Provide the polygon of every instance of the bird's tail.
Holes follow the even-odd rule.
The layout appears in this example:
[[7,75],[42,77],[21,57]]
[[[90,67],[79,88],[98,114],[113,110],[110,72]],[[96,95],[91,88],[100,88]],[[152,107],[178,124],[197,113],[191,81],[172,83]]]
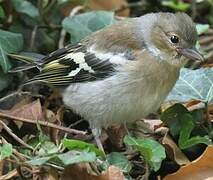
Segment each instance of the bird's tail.
[[9,54],[9,56],[13,59],[17,60],[21,62],[24,62],[25,64],[14,68],[8,71],[11,73],[19,72],[29,70],[34,68],[38,68],[36,69],[41,70],[41,67],[43,63],[43,61],[42,61],[44,57],[43,55],[34,53],[24,53],[20,54]]

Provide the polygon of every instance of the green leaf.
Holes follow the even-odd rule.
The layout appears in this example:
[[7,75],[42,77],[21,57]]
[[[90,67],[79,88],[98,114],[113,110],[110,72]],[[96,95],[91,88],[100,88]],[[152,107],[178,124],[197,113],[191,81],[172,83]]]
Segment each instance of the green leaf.
[[31,160],[26,162],[28,163],[35,166],[38,165],[38,166],[42,165],[46,163],[52,158],[54,157],[52,156],[49,156],[45,157],[35,157]]
[[7,54],[10,53],[15,53],[21,50],[23,46],[23,38],[21,34],[9,32],[7,31],[0,30],[0,65],[5,73],[6,72],[11,68],[11,65],[7,57]]
[[12,155],[12,149],[13,151],[12,145],[8,143],[9,144],[3,144],[3,146],[0,146],[0,160],[1,160]]
[[130,136],[125,136],[124,141],[125,144],[131,146],[132,146],[142,154],[142,155],[149,164],[154,171],[160,170],[159,169],[161,165],[162,160],[166,158],[165,150],[163,146],[157,142],[153,140],[149,139],[140,139],[134,138]]
[[170,8],[177,11],[185,11],[189,9],[191,5],[189,3],[181,2],[183,1],[168,0],[163,0],[165,1],[161,1],[161,3],[162,5]]
[[197,144],[202,143],[207,144],[211,144],[211,140],[206,136],[200,137],[202,136],[195,136],[191,137],[192,131],[193,131],[195,127],[195,122],[196,124],[199,120],[198,117],[198,113],[188,111],[182,104],[176,104],[170,107],[161,114],[161,120],[169,127],[171,134],[175,137],[179,136],[178,143],[181,149],[185,149]]
[[191,100],[199,100],[204,102],[211,103],[213,102],[213,68],[203,68],[195,70],[192,70],[184,68],[181,71],[180,77],[172,91],[169,95],[167,99],[168,100],[175,100],[181,102],[185,102]]
[[181,104],[176,104],[171,107],[170,107],[164,111],[161,115],[160,119],[167,125],[169,126],[170,131],[173,136],[174,137],[178,136],[180,133],[181,125],[180,121],[182,114],[185,114],[190,112]]
[[38,19],[39,15],[38,9],[30,2],[25,0],[12,0],[13,6],[14,4],[15,9],[17,12],[25,14],[34,19]]
[[83,152],[75,151],[68,151],[68,152],[61,154],[54,154],[42,157],[38,156],[31,159],[33,160],[27,161],[27,162],[32,165],[40,165],[38,166],[45,164],[49,162],[55,162],[53,163],[59,162],[64,164],[65,165],[75,164],[85,162],[94,162],[96,159],[96,154],[94,152],[82,151]]
[[210,27],[209,24],[196,24],[196,27],[198,35],[200,35],[206,33]]
[[124,172],[128,173],[132,169],[132,165],[131,164],[128,160],[123,154],[117,152],[113,152],[107,155],[107,160],[109,164],[109,165],[113,165],[119,168]]
[[3,8],[2,7],[1,5],[0,7],[0,18],[4,18],[5,17],[5,13]]
[[101,11],[91,11],[93,12],[89,12],[74,16],[75,17],[68,17],[63,20],[62,25],[65,30],[71,34],[71,42],[74,43],[78,42],[85,37],[93,32],[103,28],[106,26],[113,24],[115,20],[114,19],[114,14],[113,12]]
[[65,147],[70,150],[84,150],[88,149],[90,153],[91,152],[93,152],[98,156],[102,156],[102,157],[106,156],[104,154],[104,152],[103,152],[97,148],[94,144],[87,143],[79,140],[67,139],[63,139],[62,142],[64,146]]
[[46,141],[41,144],[41,148],[39,150],[38,154],[41,156],[52,154],[57,153],[59,149],[58,148],[54,143],[49,141]]
[[62,161],[64,165],[77,164],[77,163],[88,162],[94,162],[96,159],[96,154],[93,152],[81,151],[83,152],[75,151],[70,151],[68,152],[67,152],[63,154],[58,155],[57,158]]
[[201,137],[199,136],[195,136],[190,138],[190,135],[192,131],[195,126],[193,119],[193,118],[189,113],[187,114],[183,114],[180,120],[181,120],[181,129],[179,138],[178,142],[179,146],[181,149],[185,149],[197,144],[203,143],[208,145],[211,144],[211,141],[208,136]]

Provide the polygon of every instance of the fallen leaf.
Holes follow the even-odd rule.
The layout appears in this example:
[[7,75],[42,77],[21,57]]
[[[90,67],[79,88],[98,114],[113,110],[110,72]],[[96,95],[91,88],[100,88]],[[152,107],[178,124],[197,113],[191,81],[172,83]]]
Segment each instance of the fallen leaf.
[[109,170],[104,171],[97,179],[98,180],[124,180],[125,178],[121,170],[118,168],[114,166],[111,166],[107,169]]
[[[122,10],[123,7],[127,5],[128,5],[127,0],[89,0],[86,4],[87,7],[91,10],[101,10],[112,11],[120,9],[116,14],[116,15],[121,16],[128,17],[130,14],[130,10],[129,8],[125,8]],[[61,6],[61,13],[65,16],[69,16],[70,12],[77,6],[81,5],[83,6],[84,4],[79,1],[74,2],[72,1],[73,2],[68,2]]]
[[95,175],[95,174],[90,171],[92,171],[88,164],[77,164],[79,165],[70,166],[66,167],[62,175],[61,180],[98,180],[124,180],[125,178],[122,171],[118,168],[114,166],[110,166],[107,170],[103,172],[99,175]]
[[126,127],[125,129],[124,125],[112,125],[114,126],[109,126],[111,127],[107,129],[107,134],[109,137],[110,141],[116,148],[121,149],[123,146],[123,139],[125,135],[127,132]]
[[[56,114],[52,111],[48,109],[46,109],[45,113],[45,117],[46,121],[59,125],[63,124],[62,123],[64,110],[63,108],[60,108],[58,109]],[[59,144],[61,140],[61,135],[59,130],[57,129],[49,128],[45,128],[48,129],[48,133],[50,136],[52,141],[56,143],[57,144]]]
[[[14,106],[11,110],[7,110],[3,111],[4,113],[17,117],[26,119],[37,120],[41,120],[43,117],[42,109],[41,104],[39,99],[35,100],[37,101],[29,102],[29,99],[25,99],[14,105]],[[21,122],[15,121],[16,124],[20,129],[23,123]]]
[[[89,7],[90,8],[94,10],[107,10],[109,11],[121,8],[127,5],[128,4],[126,0],[91,0],[88,5]],[[122,10],[117,13],[116,14],[116,15],[123,16],[129,16],[130,12],[129,8],[125,8],[127,9]]]
[[157,131],[155,130],[162,126],[163,122],[159,119],[144,119],[143,121],[148,124],[149,124],[150,131],[151,129],[153,132]]
[[213,68],[202,68],[195,70],[190,70],[186,68],[182,68],[179,79],[167,98],[167,100],[176,100],[180,102],[186,102],[190,100],[194,100],[194,99],[209,103],[210,105],[213,101]]
[[58,180],[59,179],[59,175],[57,171],[54,170],[56,169],[51,168],[48,172],[48,176],[47,180]]
[[[167,155],[171,158],[169,159],[173,159],[177,164],[181,165],[185,165],[190,163],[190,162],[183,152],[180,149],[176,144],[168,133],[169,129],[167,127],[167,130],[162,140],[162,143],[166,149]],[[163,130],[164,132],[166,131],[164,130]]]
[[212,157],[213,151],[213,146],[208,146],[204,152],[199,158],[187,165],[180,168],[177,172],[166,176],[163,180],[175,180],[179,179],[184,180],[212,180],[213,178],[213,155]]

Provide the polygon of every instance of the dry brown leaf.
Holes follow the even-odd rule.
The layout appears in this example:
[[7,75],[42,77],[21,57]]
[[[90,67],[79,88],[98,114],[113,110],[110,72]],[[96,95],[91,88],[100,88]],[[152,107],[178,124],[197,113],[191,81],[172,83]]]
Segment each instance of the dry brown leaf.
[[208,146],[205,151],[199,158],[187,165],[180,168],[176,173],[166,176],[163,180],[179,180],[177,179],[186,180],[213,180],[213,146]]
[[[44,114],[45,114],[45,120],[52,123],[59,125],[63,124],[62,123],[64,110],[63,108],[59,108],[56,114],[52,111],[48,109],[46,109],[46,110]],[[48,131],[47,132],[50,136],[52,141],[56,143],[57,144],[59,144],[61,139],[60,132],[58,129],[48,128],[44,128]]]
[[[121,10],[116,13],[116,15],[121,16],[128,17],[130,14],[130,9],[128,8],[124,8],[122,11],[122,7],[126,6],[128,4],[127,1],[128,0],[89,0],[86,5],[92,10],[104,10],[111,11],[121,9]],[[74,1],[76,2],[69,2],[64,5],[61,9],[61,13],[65,16],[69,16],[69,15],[73,8],[80,5],[78,1]]]
[[124,180],[125,178],[122,171],[118,168],[114,166],[111,166],[105,171],[99,175],[95,175],[95,174],[91,172],[91,170],[87,164],[80,164],[78,165],[70,166],[66,167],[61,178],[61,180],[97,180]]
[[168,134],[168,130],[167,132],[164,136],[162,140],[162,143],[166,148],[167,153],[171,160],[172,158],[177,164],[181,165],[185,165],[190,163],[190,162],[183,152],[180,149]]
[[126,127],[125,129],[124,125],[112,125],[114,126],[109,126],[111,127],[107,129],[107,133],[111,142],[115,147],[119,149],[123,147],[123,139],[127,132]]
[[118,168],[114,166],[111,166],[107,169],[109,170],[104,171],[96,180],[124,180],[125,178],[122,171]]
[[[113,10],[121,8],[127,5],[128,4],[126,0],[90,0],[88,4],[89,7],[94,10]],[[116,14],[120,16],[125,16],[125,17],[129,16],[130,12],[130,10],[129,9],[125,9],[121,11],[120,11],[117,13]]]
[[59,180],[59,175],[57,171],[55,169],[51,168],[48,172],[48,176],[47,180]]
[[143,121],[148,124],[149,124],[150,131],[151,129],[153,132],[157,131],[155,130],[162,126],[163,122],[159,119],[144,119]]
[[[35,100],[37,101],[29,102],[29,99],[25,99],[15,105],[14,106],[11,110],[3,111],[4,113],[17,117],[26,119],[37,120],[41,120],[43,117],[42,109],[41,104],[39,99]],[[19,121],[20,122],[15,121],[16,125],[20,128],[21,127],[23,123]]]

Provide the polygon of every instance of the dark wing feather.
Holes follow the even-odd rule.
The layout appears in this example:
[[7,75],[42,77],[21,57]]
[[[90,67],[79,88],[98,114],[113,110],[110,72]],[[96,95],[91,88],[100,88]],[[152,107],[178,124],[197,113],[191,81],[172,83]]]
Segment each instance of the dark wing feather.
[[[34,82],[42,82],[53,85],[58,86],[66,86],[70,84],[70,83],[90,81],[101,79],[111,76],[115,70],[114,66],[108,59],[102,60],[96,57],[94,53],[88,52],[86,46],[81,44],[71,45],[58,50],[50,54],[43,59],[43,64],[41,68],[41,72],[33,78],[29,80],[26,84]],[[82,55],[80,61],[77,54]]]

